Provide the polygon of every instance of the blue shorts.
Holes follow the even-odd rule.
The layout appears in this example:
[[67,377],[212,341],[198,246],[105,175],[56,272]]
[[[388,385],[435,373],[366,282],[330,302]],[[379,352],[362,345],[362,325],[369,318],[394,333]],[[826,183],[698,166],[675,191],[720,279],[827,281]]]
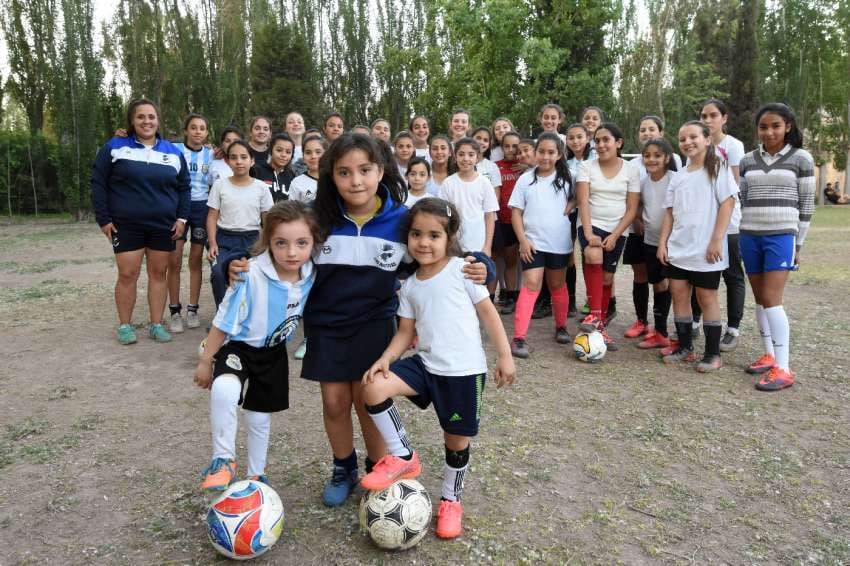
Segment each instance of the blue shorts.
[[474,437],[478,432],[486,374],[463,376],[447,376],[433,375],[427,369],[418,354],[395,362],[389,368],[418,394],[408,398],[422,409],[426,409],[432,402],[441,426],[445,432],[461,436]]
[[154,228],[139,224],[114,220],[113,224],[116,229],[112,239],[113,250],[115,254],[143,249],[170,252],[175,250],[175,244],[170,230],[161,228]]
[[[603,271],[611,273],[615,273],[626,242],[626,236],[621,236],[617,241],[615,246],[611,251],[603,250],[603,264],[602,262]],[[584,234],[584,229],[578,230],[578,239],[582,249],[582,254],[589,243]],[[592,233],[604,240],[611,233],[592,225]]]
[[747,274],[756,274],[773,271],[794,270],[794,262],[796,239],[794,234],[781,234],[760,236],[741,233],[739,240],[741,253]]
[[190,212],[183,235],[180,239],[184,241],[188,239],[194,244],[206,246],[207,240],[207,236],[206,223],[208,210],[207,201],[191,201],[190,208]]

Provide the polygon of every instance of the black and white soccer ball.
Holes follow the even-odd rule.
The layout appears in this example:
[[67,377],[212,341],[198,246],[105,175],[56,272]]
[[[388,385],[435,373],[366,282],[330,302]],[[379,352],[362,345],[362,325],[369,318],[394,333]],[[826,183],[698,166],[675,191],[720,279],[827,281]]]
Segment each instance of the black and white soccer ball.
[[394,483],[384,491],[367,491],[361,499],[359,515],[361,528],[367,532],[375,544],[381,548],[391,550],[404,550],[415,546],[427,533],[431,521],[432,507],[430,498],[424,487],[415,480],[405,479]]

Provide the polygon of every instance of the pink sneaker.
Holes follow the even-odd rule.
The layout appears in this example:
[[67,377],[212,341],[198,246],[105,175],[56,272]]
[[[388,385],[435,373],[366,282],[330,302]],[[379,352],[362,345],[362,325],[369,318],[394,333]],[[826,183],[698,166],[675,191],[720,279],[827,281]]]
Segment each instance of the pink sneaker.
[[649,328],[643,321],[637,320],[625,331],[624,336],[626,338],[636,338],[641,336],[649,332]]
[[381,491],[387,489],[394,483],[402,479],[412,479],[418,477],[422,471],[418,454],[414,451],[409,461],[393,455],[383,456],[374,466],[372,471],[364,476],[361,480],[361,484],[363,488],[371,491]]
[[436,537],[444,539],[449,539],[458,537],[462,532],[462,524],[463,508],[460,501],[453,501],[441,500],[438,508],[436,530]]

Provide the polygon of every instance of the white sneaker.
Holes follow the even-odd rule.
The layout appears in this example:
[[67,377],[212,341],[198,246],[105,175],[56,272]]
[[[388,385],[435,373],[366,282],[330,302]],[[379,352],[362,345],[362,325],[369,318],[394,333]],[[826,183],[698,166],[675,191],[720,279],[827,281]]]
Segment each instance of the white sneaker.
[[180,333],[184,332],[183,320],[179,312],[170,316],[168,330],[172,333]]
[[188,310],[186,318],[186,326],[191,329],[192,328],[198,328],[200,325],[199,315],[198,315],[197,311]]

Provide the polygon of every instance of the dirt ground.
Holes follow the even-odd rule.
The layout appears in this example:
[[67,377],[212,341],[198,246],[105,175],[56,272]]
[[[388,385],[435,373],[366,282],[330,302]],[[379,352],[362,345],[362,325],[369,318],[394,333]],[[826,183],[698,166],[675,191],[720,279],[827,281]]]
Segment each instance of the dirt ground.
[[[337,510],[322,507],[319,493],[329,473],[329,450],[322,426],[320,398],[316,384],[292,377],[292,409],[274,416],[268,475],[285,504],[286,521],[281,541],[257,563],[342,564],[615,563],[850,564],[850,390],[848,384],[850,321],[850,209],[822,208],[816,213],[800,272],[793,275],[785,297],[793,330],[792,363],[799,381],[791,390],[775,394],[757,393],[742,368],[761,353],[749,293],[740,347],[724,358],[724,370],[704,377],[688,369],[666,367],[653,355],[626,344],[596,365],[584,365],[551,339],[552,320],[533,321],[529,341],[536,349],[529,360],[518,360],[518,384],[506,390],[486,389],[481,435],[475,440],[465,494],[465,534],[449,543],[430,535],[411,551],[395,554],[379,552],[357,528],[357,496]],[[166,345],[154,344],[141,333],[138,344],[122,348],[114,339],[116,317],[112,294],[116,273],[109,244],[93,224],[31,221],[0,225],[0,431],[0,564],[204,564],[220,561],[205,535],[198,473],[209,461],[208,395],[190,381],[203,330],[188,331]],[[435,498],[439,492],[442,466],[441,435],[434,415],[402,400],[398,403],[423,460],[422,482]],[[617,280],[620,311],[612,332],[619,336],[632,320],[630,269],[622,268]],[[139,326],[148,319],[143,276],[134,320]],[[202,322],[211,319],[209,286],[202,292]],[[292,375],[298,376],[300,363],[291,362]],[[513,319],[504,317],[510,335]]]

